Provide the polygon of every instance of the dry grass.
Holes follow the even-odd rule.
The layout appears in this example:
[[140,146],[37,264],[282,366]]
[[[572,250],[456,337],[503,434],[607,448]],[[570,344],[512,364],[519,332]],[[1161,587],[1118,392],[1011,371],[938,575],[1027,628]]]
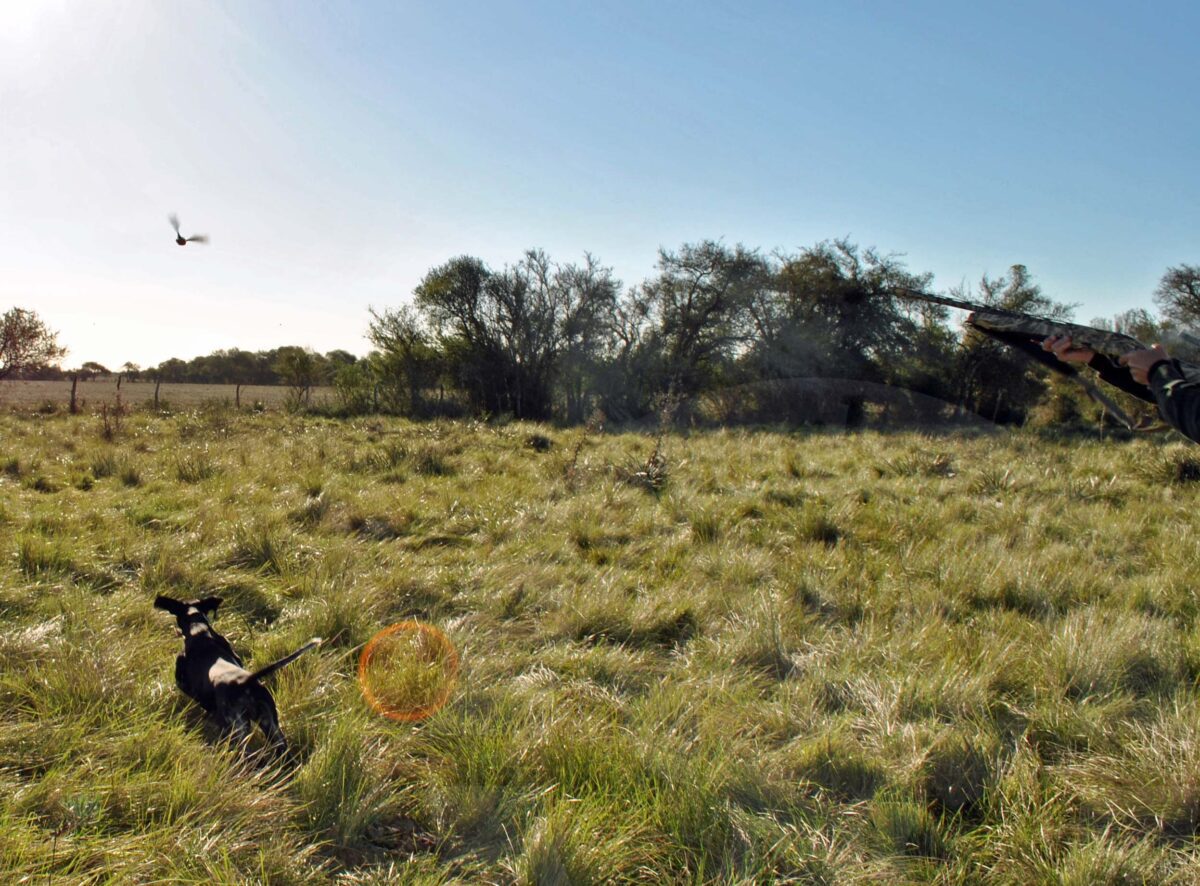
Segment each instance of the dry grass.
[[[36,410],[56,411],[68,409],[70,401],[71,385],[70,380],[46,381],[2,380],[0,384],[0,407],[19,411]],[[77,404],[81,410],[98,412],[104,404],[113,404],[119,392],[123,403],[141,407],[154,404],[155,382],[123,380],[118,391],[116,376],[79,381],[76,392]],[[159,408],[186,409],[208,404],[234,405],[238,386],[216,384],[164,383],[159,388]],[[243,385],[239,396],[242,408],[253,409],[258,404],[267,409],[282,409],[287,405],[290,388],[276,385]],[[334,389],[329,387],[314,387],[310,394],[311,405],[331,405],[334,401]]]

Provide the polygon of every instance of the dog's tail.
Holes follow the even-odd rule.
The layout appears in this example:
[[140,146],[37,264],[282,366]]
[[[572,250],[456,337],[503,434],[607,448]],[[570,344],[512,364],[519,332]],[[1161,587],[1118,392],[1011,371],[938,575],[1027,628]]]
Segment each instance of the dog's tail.
[[322,639],[316,636],[299,649],[288,655],[256,671],[251,674],[251,679],[259,680],[267,676],[290,663],[309,650],[321,645]]

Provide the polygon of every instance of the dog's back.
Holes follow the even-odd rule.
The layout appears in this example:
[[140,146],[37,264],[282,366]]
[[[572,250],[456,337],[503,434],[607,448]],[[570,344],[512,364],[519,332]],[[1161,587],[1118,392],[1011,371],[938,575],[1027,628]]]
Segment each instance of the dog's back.
[[278,750],[286,750],[286,741],[279,727],[277,711],[272,696],[259,681],[321,643],[320,638],[314,638],[294,652],[252,673],[247,670],[226,639],[213,628],[207,615],[215,613],[221,598],[211,597],[187,603],[159,595],[153,605],[174,614],[184,641],[184,652],[176,658],[176,681],[180,689],[212,715],[222,727],[242,736],[248,734],[251,723],[257,722]]

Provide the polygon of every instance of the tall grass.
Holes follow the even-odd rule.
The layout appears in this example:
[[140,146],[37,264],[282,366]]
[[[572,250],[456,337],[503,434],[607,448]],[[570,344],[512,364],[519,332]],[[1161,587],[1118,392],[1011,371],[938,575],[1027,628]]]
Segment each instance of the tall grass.
[[[0,415],[0,637],[0,866],[5,882],[338,883],[1190,883],[1200,881],[1200,718],[1195,457],[1179,443],[1059,440],[1023,434],[956,436],[752,432],[616,433],[595,426],[577,437],[533,424],[355,422],[212,409],[168,415],[129,414],[110,442],[96,435],[94,417]],[[317,634],[329,642],[270,678],[291,752],[273,764],[258,737],[234,747],[174,687],[175,623],[150,605],[154,594],[224,597],[214,622],[252,667],[274,660]],[[461,673],[445,708],[420,723],[395,723],[370,710],[355,681],[359,653],[376,631],[405,618],[433,623],[455,644]],[[394,687],[413,675],[381,674]]]

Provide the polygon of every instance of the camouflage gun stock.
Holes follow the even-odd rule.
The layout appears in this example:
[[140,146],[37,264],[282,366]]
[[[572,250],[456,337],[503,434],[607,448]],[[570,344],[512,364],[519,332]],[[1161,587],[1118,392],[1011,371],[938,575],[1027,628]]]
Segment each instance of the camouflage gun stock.
[[[1044,318],[1006,309],[904,289],[895,291],[899,297],[952,307],[971,312],[965,324],[989,337],[1016,348],[1028,357],[1063,376],[1072,378],[1082,386],[1088,395],[1130,429],[1139,428],[1121,408],[1072,365],[1061,361],[1041,346],[1043,340],[1054,335],[1068,335],[1074,346],[1089,348],[1106,357],[1115,364],[1122,355],[1148,347],[1131,336],[1055,319]],[[1157,403],[1148,386],[1141,385],[1128,376],[1128,381],[1117,386],[1149,403]]]

